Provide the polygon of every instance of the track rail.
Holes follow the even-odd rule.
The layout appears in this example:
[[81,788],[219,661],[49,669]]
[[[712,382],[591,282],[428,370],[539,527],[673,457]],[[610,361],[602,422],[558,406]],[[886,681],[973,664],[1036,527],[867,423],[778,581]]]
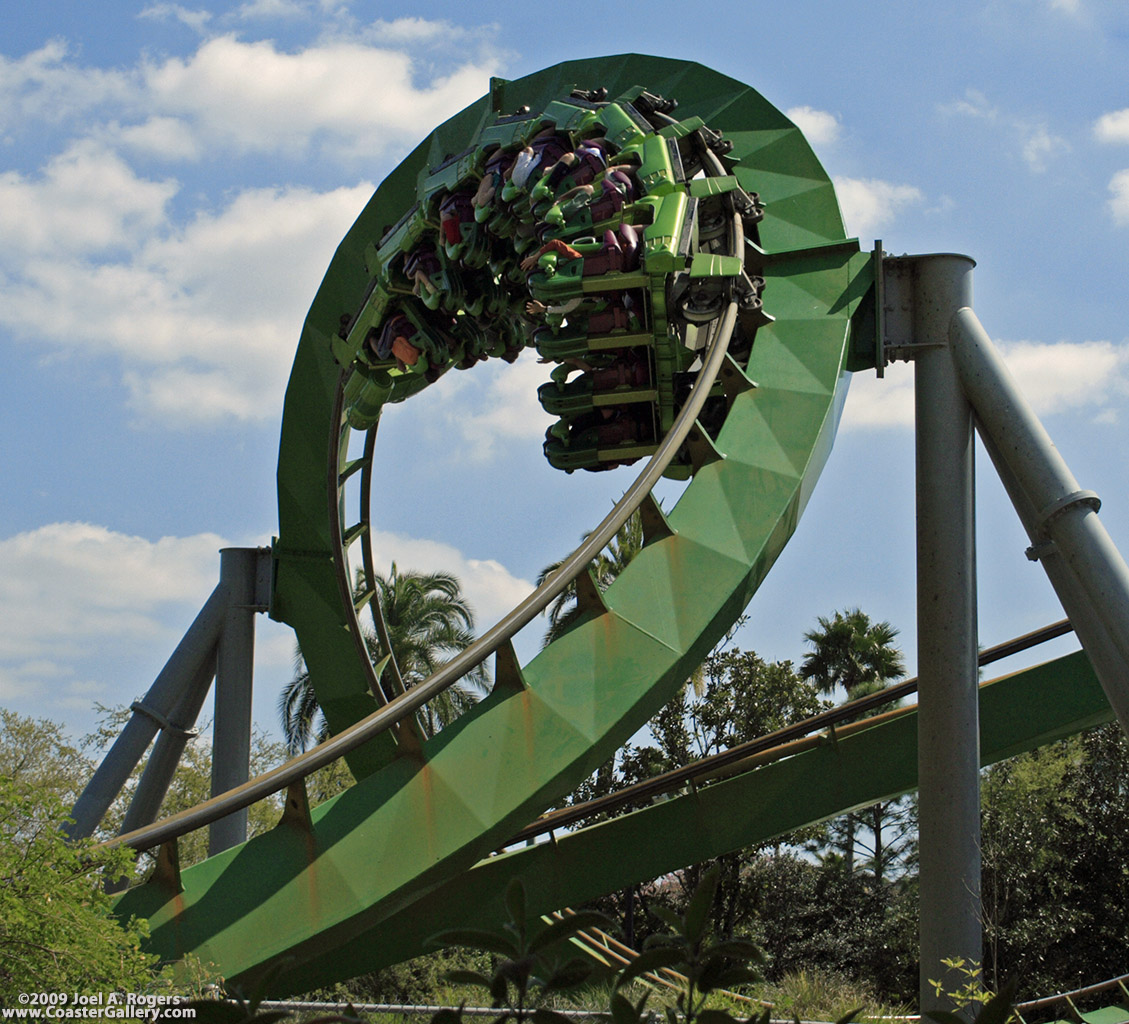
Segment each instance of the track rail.
[[[610,794],[554,811],[542,816],[511,838],[503,847],[512,846],[578,822],[597,814],[620,809],[635,802],[666,793],[708,775],[716,777],[742,770],[741,764],[756,755],[773,751],[780,757],[796,752],[788,743],[822,729],[835,726],[915,693],[919,685],[915,677],[903,682],[784,727]],[[1063,620],[983,650],[978,654],[978,665],[985,666],[1072,632],[1069,620]]]
[[[677,451],[698,426],[696,419],[722,366],[738,312],[736,301],[727,306],[694,389],[672,428],[646,466],[611,511],[551,577],[479,639],[421,683],[389,701],[384,707],[305,753],[248,782],[178,814],[108,840],[103,847],[125,846],[140,850],[151,849],[270,796],[298,782],[408,718],[413,713],[490,656],[553,602],[602,550],[639,506],[650,497],[650,492]],[[373,670],[366,649],[363,661]],[[351,595],[347,604],[354,607]]]

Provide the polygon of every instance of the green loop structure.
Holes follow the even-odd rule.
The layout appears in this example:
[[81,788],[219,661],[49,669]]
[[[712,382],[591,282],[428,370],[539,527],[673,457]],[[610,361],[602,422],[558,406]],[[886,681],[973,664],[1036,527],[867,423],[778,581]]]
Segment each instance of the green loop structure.
[[[345,549],[369,529],[366,509],[354,525],[345,516],[342,481],[379,456],[370,443],[359,467],[345,460],[350,429],[372,429],[384,404],[413,394],[448,368],[518,347],[516,335],[481,336],[482,326],[531,296],[559,306],[595,293],[581,267],[605,251],[581,241],[563,256],[534,235],[535,270],[506,275],[485,265],[465,274],[490,294],[460,294],[435,337],[429,288],[398,279],[392,250],[408,255],[434,214],[427,211],[481,179],[490,153],[528,141],[513,125],[567,130],[569,117],[589,127],[617,97],[677,99],[676,110],[652,112],[643,141],[628,98],[599,124],[604,138],[617,140],[610,155],[628,161],[639,188],[640,265],[611,283],[644,293],[646,317],[618,327],[621,345],[545,321],[522,337],[566,366],[584,349],[603,370],[627,351],[649,353],[649,395],[614,393],[605,405],[646,407],[647,437],[604,447],[577,418],[593,414],[590,382],[562,370],[545,388],[564,424],[545,445],[550,461],[568,470],[650,456],[692,398],[700,408],[667,467],[691,480],[666,518],[649,506],[649,540],[641,553],[572,629],[521,669],[504,658],[493,693],[436,736],[420,743],[406,720],[347,753],[357,784],[309,812],[294,786],[281,825],[179,874],[166,872],[122,896],[118,909],[150,918],[151,948],[170,958],[193,952],[235,979],[250,980],[280,956],[294,959],[279,988],[295,992],[419,952],[419,935],[387,928],[460,878],[600,765],[672,696],[739,615],[789,539],[830,450],[845,392],[853,326],[863,318],[873,275],[870,260],[846,237],[831,183],[798,129],[752,89],[701,66],[663,58],[627,55],[565,63],[518,80],[493,83],[490,93],[436,129],[380,186],[337,250],[305,323],[286,395],[278,469],[279,518],[271,615],[294,626],[325,716],[335,735],[366,720],[398,690],[363,657]],[[381,331],[398,314],[418,346],[379,349]],[[701,175],[678,178],[677,155],[717,135],[700,153]],[[718,383],[693,383],[691,370],[712,362]]]

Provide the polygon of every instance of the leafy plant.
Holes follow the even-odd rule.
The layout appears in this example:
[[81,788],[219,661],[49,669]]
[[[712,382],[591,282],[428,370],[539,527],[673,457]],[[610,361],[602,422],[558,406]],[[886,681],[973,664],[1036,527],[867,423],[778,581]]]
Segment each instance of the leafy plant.
[[944,995],[958,1007],[957,1012],[941,1010],[926,1011],[924,1015],[939,1024],[970,1024],[967,1012],[973,1007],[979,1007],[971,1020],[971,1024],[1007,1024],[1013,1017],[1013,1009],[1016,985],[1013,979],[998,994],[984,988],[981,965],[961,958],[942,960],[943,965],[965,979],[955,991],[943,993],[944,982],[933,979],[929,980],[937,996]]
[[[566,958],[567,941],[586,928],[607,926],[606,915],[591,911],[580,912],[531,930],[528,923],[525,890],[519,879],[514,879],[506,890],[505,903],[509,918],[501,933],[475,929],[450,930],[431,937],[432,945],[466,947],[496,954],[499,959],[491,975],[471,970],[456,970],[446,973],[447,981],[481,987],[489,993],[493,1006],[501,1011],[494,1024],[532,1020],[537,1024],[571,1024],[568,1018],[545,1005],[550,995],[575,989],[598,979],[600,968],[593,960],[579,957]],[[459,1024],[462,1019],[462,1007],[456,1009],[444,1009],[433,1015],[432,1024]]]
[[[711,944],[707,943],[710,914],[718,889],[720,870],[715,864],[703,877],[681,915],[659,904],[652,908],[671,931],[650,937],[639,956],[624,968],[617,977],[611,1000],[611,1021],[615,1024],[637,1024],[645,1019],[646,994],[636,1003],[630,1003],[623,991],[625,986],[644,975],[663,969],[675,970],[686,978],[684,987],[678,994],[674,1005],[666,1008],[668,1024],[737,1024],[737,1020],[728,1011],[707,1007],[708,997],[713,993],[756,981],[760,976],[758,967],[763,961],[763,954],[756,944],[746,939],[734,938]],[[767,1024],[768,1008],[748,1019],[748,1024]]]

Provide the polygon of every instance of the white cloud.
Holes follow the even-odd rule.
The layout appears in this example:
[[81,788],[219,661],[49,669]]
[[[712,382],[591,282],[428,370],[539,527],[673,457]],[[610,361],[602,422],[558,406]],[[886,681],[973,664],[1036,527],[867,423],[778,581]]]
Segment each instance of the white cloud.
[[184,120],[171,117],[153,117],[141,123],[124,125],[114,122],[107,126],[103,133],[107,140],[136,152],[169,161],[196,161],[202,154],[201,143]]
[[[0,231],[11,241],[0,253],[0,323],[25,336],[69,351],[118,356],[137,409],[180,425],[226,417],[253,419],[276,414],[304,316],[337,244],[372,192],[369,184],[322,193],[302,188],[249,190],[238,194],[216,213],[200,213],[183,229],[161,219],[172,187],[135,178],[120,162],[95,147],[71,154],[62,170],[34,183],[9,175],[1,178]],[[89,257],[116,242],[131,251],[108,260]]]
[[[143,58],[132,69],[108,70],[81,66],[61,40],[14,60],[0,55],[0,131],[66,124],[84,133],[119,137],[133,146],[173,158],[195,158],[201,151],[225,159],[232,153],[269,153],[302,160],[315,150],[337,158],[372,159],[417,140],[423,131],[445,120],[487,89],[489,78],[500,71],[500,60],[491,47],[492,30],[458,28],[446,22],[410,17],[358,26],[342,11],[330,19],[348,28],[307,47],[287,52],[268,40],[244,40],[233,34],[211,36],[187,57]],[[142,17],[180,20],[202,31],[208,14],[163,2],[143,10]],[[288,0],[258,0],[239,9],[244,17],[305,14],[307,6]],[[425,46],[431,58],[426,65],[415,60],[409,49]],[[451,60],[434,61],[437,46],[451,51]],[[443,75],[428,72],[435,64],[444,68]]]
[[1046,171],[1048,160],[1070,150],[1069,144],[1061,137],[1052,135],[1044,125],[1027,128],[1022,147],[1022,154],[1030,169],[1037,174]]
[[304,154],[315,144],[352,157],[376,157],[391,145],[417,139],[423,126],[437,125],[485,91],[490,76],[499,70],[495,61],[455,65],[450,74],[416,85],[416,67],[408,53],[345,41],[329,42],[292,53],[281,51],[270,41],[246,42],[230,35],[209,39],[188,59],[172,58],[143,69],[147,99],[155,113],[184,119],[209,143],[242,152],[284,152],[291,157]]
[[1129,169],[1123,169],[1114,174],[1109,184],[1109,189],[1112,195],[1109,203],[1115,222],[1120,225],[1129,225]]
[[872,237],[876,231],[889,225],[904,208],[924,202],[922,191],[913,186],[896,184],[876,179],[858,179],[839,177],[834,180],[835,188],[849,233],[862,237]]
[[92,140],[76,141],[67,151],[51,160],[37,180],[11,171],[0,175],[0,265],[45,255],[89,253],[130,247],[165,222],[165,207],[178,189],[174,181],[156,182],[139,178],[120,157]]
[[0,577],[0,661],[13,679],[41,680],[73,674],[69,662],[102,650],[167,642],[169,631],[165,620],[170,611],[193,615],[217,583],[219,567],[219,549],[226,544],[217,534],[205,533],[189,537],[162,537],[156,542],[86,523],[54,523],[0,540],[0,561],[6,569]]
[[372,539],[375,565],[378,572],[387,573],[394,560],[400,569],[427,572],[450,572],[460,579],[463,592],[474,612],[477,632],[481,633],[522,601],[535,588],[532,582],[514,576],[500,563],[493,559],[476,559],[443,542],[409,537],[377,530]]
[[1103,114],[1094,124],[1094,135],[1100,141],[1110,143],[1129,143],[1129,107]]
[[546,430],[556,419],[544,411],[537,398],[537,387],[549,380],[550,367],[538,363],[532,351],[528,351],[511,366],[497,359],[477,366],[470,372],[456,376],[457,388],[450,391],[442,409],[450,430],[458,430],[468,443],[469,457],[477,461],[491,460],[514,439],[542,439]]
[[142,19],[163,21],[168,20],[178,21],[197,32],[202,34],[212,17],[210,11],[199,9],[193,10],[176,3],[156,3],[142,10],[138,16]]
[[832,144],[838,140],[841,126],[836,115],[807,106],[798,106],[785,111],[786,116],[798,126],[810,144],[815,148]]
[[[223,538],[211,533],[151,540],[86,523],[53,523],[0,541],[0,703],[38,714],[46,707],[87,712],[95,701],[113,705],[142,694],[153,680],[139,674],[139,666],[161,666],[218,581],[219,549],[227,545]],[[481,633],[532,592],[532,582],[513,576],[498,560],[469,557],[447,543],[377,532],[373,539],[377,568],[386,572],[394,559],[401,568],[454,573],[461,581]],[[295,647],[292,631],[258,616],[256,659],[264,683],[287,675]]]
[[[1094,422],[1115,422],[1119,406],[1129,394],[1129,350],[1106,341],[1044,343],[1029,341],[997,343],[1003,359],[1021,391],[1040,417],[1073,410],[1091,410]],[[870,374],[855,374],[843,418],[843,429],[897,427],[912,428],[914,420],[914,395],[912,366],[899,363],[887,367],[884,380]]]
[[1017,141],[1021,156],[1033,173],[1044,173],[1050,158],[1070,151],[1071,147],[1065,139],[1052,133],[1047,125],[1028,118],[1005,114],[998,107],[994,106],[985,94],[973,88],[967,88],[963,99],[940,105],[938,109],[944,115],[965,117],[1000,125]]
[[449,38],[453,35],[461,35],[466,31],[445,21],[432,21],[418,17],[403,17],[388,21],[378,19],[367,26],[365,32],[366,37],[388,44],[412,44],[430,42],[440,39]]
[[1063,341],[1051,344],[1028,341],[1018,341],[999,344],[1004,359],[1022,391],[1039,415],[1048,415],[1074,409],[1105,406],[1129,393],[1129,350],[1106,341],[1071,342]]
[[0,54],[0,130],[8,130],[18,125],[58,124],[80,116],[104,103],[130,104],[134,96],[135,85],[130,75],[122,72],[80,67],[68,61],[69,50],[62,40],[53,40],[39,49],[14,60]]
[[239,6],[235,13],[240,20],[274,19],[287,19],[303,17],[307,14],[307,5],[293,0],[252,0]]
[[943,114],[952,115],[959,115],[992,121],[998,117],[999,113],[998,109],[992,105],[985,94],[973,88],[967,88],[963,99],[940,105],[939,109]]

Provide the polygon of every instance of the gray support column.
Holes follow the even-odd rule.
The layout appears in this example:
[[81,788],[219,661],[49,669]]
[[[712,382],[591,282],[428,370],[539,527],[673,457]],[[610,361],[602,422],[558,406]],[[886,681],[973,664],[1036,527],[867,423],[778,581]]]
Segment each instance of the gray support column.
[[155,820],[190,735],[190,731],[197,720],[215,673],[215,650],[206,660],[169,716],[169,725],[162,730],[148,760],[120,830],[122,834],[151,823]]
[[73,838],[88,836],[94,831],[147,749],[158,729],[163,727],[177,701],[211,657],[220,633],[225,612],[226,596],[222,578],[142,700],[133,704],[133,714],[80,796],[71,813],[74,823],[65,831]]
[[[1108,695],[1110,687],[1106,680],[1118,682],[1126,677],[1126,668],[1123,656],[1106,629],[1091,600],[1056,547],[1039,537],[1039,517],[992,440],[978,423],[981,440],[1033,545],[1042,549],[1037,556],[1070,620],[1075,633]],[[1028,557],[1035,557],[1035,549],[1030,549]]]
[[914,258],[913,343],[915,349],[918,655],[919,695],[920,992],[922,1011],[953,1008],[949,999],[935,995],[930,980],[941,979],[945,993],[958,989],[961,980],[941,964],[945,958],[981,961],[979,752],[977,634],[973,490],[973,437],[971,408],[961,389],[948,346],[949,324],[956,310],[971,303],[971,260],[966,257],[943,255]]
[[[252,723],[252,687],[254,654],[255,612],[264,608],[262,585],[264,560],[269,568],[268,549],[228,548],[221,550],[221,587],[227,587],[229,599],[217,650],[213,739],[213,762],[211,795],[215,796],[241,785],[249,779],[250,747]],[[246,841],[247,812],[245,808],[211,824],[209,836],[209,856]]]
[[1034,553],[1039,557],[1094,666],[1124,732],[1129,733],[1129,569],[1097,516],[1099,501],[1093,492],[1083,491],[1021,393],[971,308],[958,312],[952,326],[952,350],[956,368],[1005,483],[1032,540]]

